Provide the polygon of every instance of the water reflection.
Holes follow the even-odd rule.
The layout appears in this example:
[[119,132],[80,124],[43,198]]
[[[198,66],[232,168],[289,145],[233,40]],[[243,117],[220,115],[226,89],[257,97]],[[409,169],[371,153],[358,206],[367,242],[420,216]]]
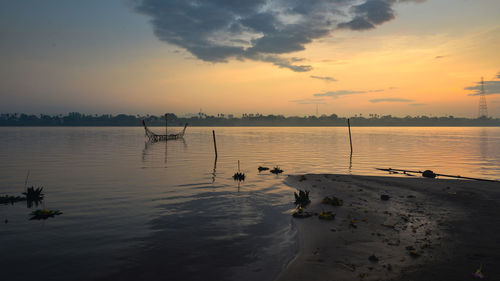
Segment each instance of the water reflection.
[[164,153],[164,160],[165,168],[167,167],[168,151],[168,143],[174,141],[179,142],[177,143],[182,142],[184,149],[188,147],[187,143],[184,138],[179,138],[181,139],[177,139],[168,141],[154,141],[148,140],[144,142],[144,147],[142,151],[142,162],[147,162],[146,157],[151,154],[149,151],[153,149],[154,146],[163,143],[165,144]]

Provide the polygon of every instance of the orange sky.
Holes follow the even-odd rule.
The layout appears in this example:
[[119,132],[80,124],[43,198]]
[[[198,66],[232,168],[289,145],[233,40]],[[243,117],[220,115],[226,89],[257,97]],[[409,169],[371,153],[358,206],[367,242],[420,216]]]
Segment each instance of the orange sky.
[[[123,25],[114,27],[120,31],[103,35],[90,28],[83,31],[75,24],[74,30],[62,30],[58,36],[78,36],[85,39],[82,46],[57,41],[46,49],[32,51],[24,45],[31,42],[23,37],[37,28],[27,25],[17,28],[2,26],[1,34],[10,36],[12,45],[3,46],[1,58],[6,62],[0,66],[0,94],[2,98],[1,112],[60,113],[72,111],[88,113],[128,113],[133,114],[173,112],[179,115],[198,112],[201,108],[207,114],[227,113],[254,113],[294,115],[315,115],[317,102],[320,114],[337,114],[341,116],[352,116],[356,114],[429,115],[448,115],[476,117],[479,98],[463,88],[475,85],[483,75],[486,81],[500,80],[496,77],[500,70],[500,19],[498,15],[500,2],[492,0],[478,1],[430,0],[423,3],[404,3],[394,7],[396,18],[369,30],[359,31],[340,29],[305,45],[305,50],[281,55],[286,58],[303,58],[298,64],[311,65],[312,71],[296,72],[265,62],[247,59],[217,63],[200,60],[183,48],[158,40],[146,16],[135,13],[120,1]],[[489,116],[500,117],[500,95],[487,95]],[[359,93],[331,97],[314,95],[338,90]],[[331,77],[337,81],[312,78],[310,76]],[[64,45],[57,52],[50,51]]]

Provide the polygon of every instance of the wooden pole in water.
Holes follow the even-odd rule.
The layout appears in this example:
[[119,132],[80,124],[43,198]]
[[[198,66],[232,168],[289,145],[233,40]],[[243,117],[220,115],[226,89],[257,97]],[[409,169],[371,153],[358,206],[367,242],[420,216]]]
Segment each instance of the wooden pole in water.
[[352,143],[351,132],[350,125],[350,121],[348,117],[347,121],[348,125],[349,137],[350,142],[351,156],[353,152]]
[[238,172],[240,172],[240,160],[238,160]]
[[215,132],[214,130],[212,131],[213,133],[214,149],[215,151],[215,157],[217,160],[218,155],[217,151],[216,140]]

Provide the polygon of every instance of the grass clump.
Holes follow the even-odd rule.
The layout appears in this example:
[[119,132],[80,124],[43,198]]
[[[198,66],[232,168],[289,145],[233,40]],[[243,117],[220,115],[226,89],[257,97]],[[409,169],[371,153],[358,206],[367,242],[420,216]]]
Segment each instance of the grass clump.
[[296,192],[294,192],[295,202],[296,205],[299,205],[299,207],[304,207],[308,205],[311,202],[309,198],[309,191],[297,190],[299,191],[298,195]]
[[51,217],[55,217],[57,215],[61,215],[62,213],[61,211],[57,210],[41,209],[40,209],[33,211],[31,214],[32,218],[31,216],[30,220],[45,220]]

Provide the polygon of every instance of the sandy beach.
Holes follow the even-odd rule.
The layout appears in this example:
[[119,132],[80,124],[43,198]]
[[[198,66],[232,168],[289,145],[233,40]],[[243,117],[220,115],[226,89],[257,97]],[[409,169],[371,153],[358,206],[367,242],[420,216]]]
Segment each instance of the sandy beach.
[[[481,265],[488,280],[500,280],[500,183],[444,179],[430,179],[418,177],[386,177],[339,175],[298,175],[288,177],[285,182],[294,188],[310,191],[311,202],[304,210],[314,215],[307,218],[292,218],[299,235],[299,253],[276,279],[277,281],[314,280],[474,280],[473,274]],[[320,203],[325,196],[335,196],[343,201],[342,206],[333,206]],[[318,213],[329,211],[336,215],[333,220],[318,219]]]

